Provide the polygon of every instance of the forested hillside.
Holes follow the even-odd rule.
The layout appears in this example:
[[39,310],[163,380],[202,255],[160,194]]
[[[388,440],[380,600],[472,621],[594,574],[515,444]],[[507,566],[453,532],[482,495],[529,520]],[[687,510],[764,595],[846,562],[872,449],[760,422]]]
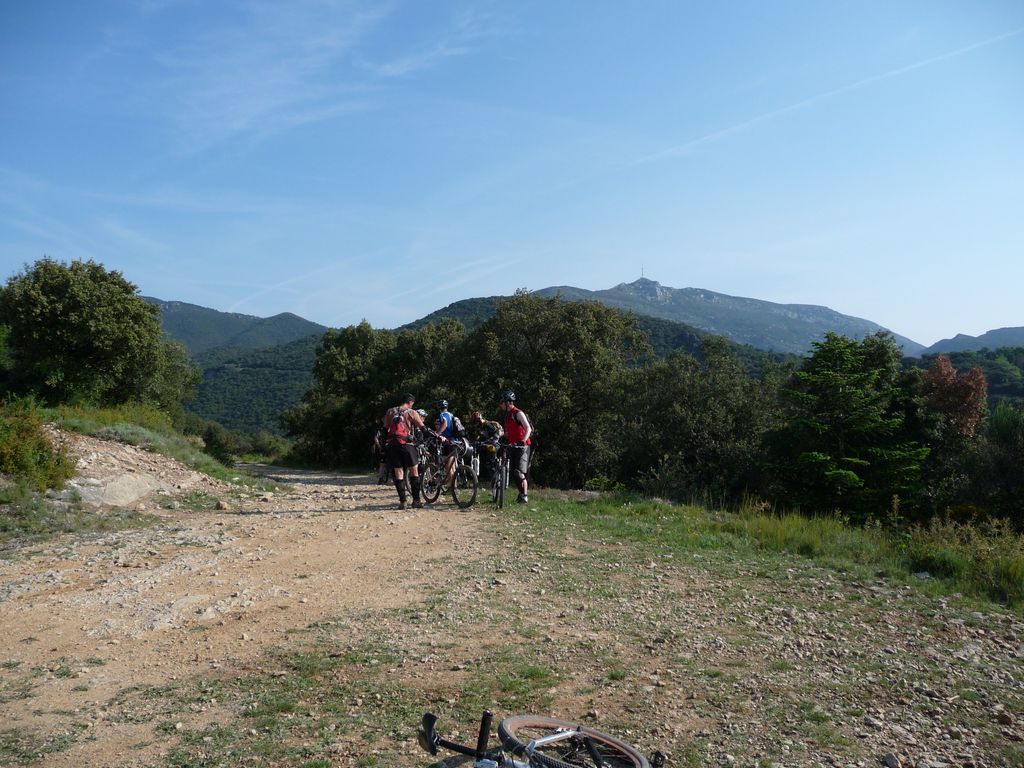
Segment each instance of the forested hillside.
[[[671,288],[654,281],[642,278],[631,283],[624,283],[607,290],[591,291],[568,286],[556,286],[535,291],[539,295],[547,297],[557,295],[571,301],[598,301],[606,305],[641,315],[648,315],[687,324],[711,334],[724,336],[735,343],[746,344],[764,350],[796,354],[807,354],[814,342],[822,340],[828,332],[859,339],[876,332],[888,330],[871,321],[842,314],[824,306],[799,304],[782,304],[750,298],[732,296],[698,288]],[[922,345],[898,334],[892,336],[906,355],[916,355],[923,349]]]
[[[1024,347],[1017,346],[992,349],[972,350],[952,352],[947,355],[956,370],[963,373],[977,367],[984,373],[988,386],[988,393],[991,403],[998,399],[1024,400]],[[930,354],[922,357],[919,363],[921,367],[929,367],[939,355]]]
[[[674,352],[685,352],[700,359],[705,342],[717,335],[680,322],[624,310],[620,310],[635,317],[637,327],[646,334],[655,357],[662,358]],[[459,321],[467,330],[472,330],[494,316],[499,305],[510,297],[493,296],[462,300],[451,304],[411,323],[401,326],[398,330],[418,330],[429,324],[437,323],[447,319]],[[784,361],[795,361],[798,357],[788,354],[772,353],[744,344],[728,343],[750,372],[759,372],[767,360]]]
[[183,344],[193,356],[205,351],[218,347],[256,349],[284,344],[316,334],[321,334],[327,328],[290,313],[283,313],[267,318],[220,311],[178,301],[166,301],[144,296],[145,301],[159,308],[161,328],[170,338]]
[[196,397],[188,406],[190,411],[204,418],[214,420],[226,427],[251,433],[264,431],[281,434],[280,414],[295,406],[311,386],[313,363],[321,334],[315,334],[286,344],[254,350],[221,347],[201,353],[194,358],[203,370],[203,379],[197,389]]
[[1024,409],[1001,400],[986,412],[986,377],[979,367],[960,372],[942,355],[923,368],[903,365],[901,351],[883,332],[858,340],[828,333],[795,368],[767,362],[754,377],[722,338],[706,338],[698,358],[682,350],[658,359],[637,317],[594,302],[569,302],[522,293],[497,305],[495,315],[470,330],[452,319],[395,334],[364,324],[327,332],[317,356],[312,390],[285,420],[301,454],[325,463],[366,461],[367,435],[400,391],[412,391],[426,407],[443,396],[460,415],[475,409],[496,416],[495,392],[511,386],[539,432],[533,471],[541,484],[601,487],[627,486],[666,497],[729,505],[754,496],[782,508],[817,514],[844,513],[850,520],[923,521],[951,512],[963,518],[1003,517],[1024,527]]
[[[281,434],[280,415],[297,404],[312,382],[316,348],[323,334],[316,334],[287,344],[251,350],[234,347],[217,347],[197,354],[194,358],[203,370],[203,379],[188,409],[199,416],[216,421],[229,428],[249,432],[266,431]],[[680,323],[648,316],[636,316],[637,328],[647,337],[655,357],[662,358],[674,352],[684,352],[700,359],[704,344],[713,336]],[[508,298],[490,297],[457,302],[405,327],[418,329],[447,320],[455,320],[471,331],[493,316],[499,304]],[[749,373],[757,375],[770,361],[796,360],[795,356],[776,355],[744,345],[731,344],[733,351]]]

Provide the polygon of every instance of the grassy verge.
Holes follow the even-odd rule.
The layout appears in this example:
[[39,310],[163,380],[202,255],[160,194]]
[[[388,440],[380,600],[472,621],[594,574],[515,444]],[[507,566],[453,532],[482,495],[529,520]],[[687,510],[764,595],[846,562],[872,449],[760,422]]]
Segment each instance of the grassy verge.
[[747,506],[737,514],[669,503],[625,494],[610,494],[581,503],[552,493],[548,502],[535,507],[528,513],[538,525],[555,527],[571,522],[623,542],[656,544],[671,552],[717,551],[743,555],[758,552],[788,553],[802,556],[840,571],[881,574],[917,585],[924,592],[946,594],[959,593],[997,602],[1024,613],[1024,537],[998,522],[974,526],[938,520],[927,526],[892,532],[879,527],[855,527],[833,517],[808,518],[797,514],[774,515],[756,506]]

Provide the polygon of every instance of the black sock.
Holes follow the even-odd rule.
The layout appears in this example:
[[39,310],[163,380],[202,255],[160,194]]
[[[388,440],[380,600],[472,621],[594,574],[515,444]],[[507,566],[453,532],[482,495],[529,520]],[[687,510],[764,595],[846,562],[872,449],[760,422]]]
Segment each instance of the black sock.
[[399,497],[400,503],[405,503],[406,499],[406,491],[404,479],[400,480],[395,478],[394,483]]
[[418,476],[413,476],[410,478],[413,497],[415,502],[419,502],[421,493],[421,478]]

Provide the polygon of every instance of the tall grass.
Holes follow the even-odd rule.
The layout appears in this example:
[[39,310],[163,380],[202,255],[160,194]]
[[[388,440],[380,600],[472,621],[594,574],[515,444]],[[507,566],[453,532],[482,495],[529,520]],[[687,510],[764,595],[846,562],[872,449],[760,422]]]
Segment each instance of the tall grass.
[[928,527],[916,527],[911,530],[902,551],[905,566],[912,571],[924,571],[942,578],[966,591],[979,592],[1011,605],[1024,605],[1024,536],[1017,534],[1006,521],[997,519],[980,523],[965,523],[935,518]]
[[837,516],[808,517],[791,512],[777,513],[762,503],[746,502],[738,514],[622,494],[609,494],[583,502],[556,499],[553,493],[530,512],[553,530],[568,519],[602,540],[662,547],[677,551],[714,550],[742,553],[775,552],[805,557],[844,570],[865,566],[901,579],[928,573],[929,582],[948,592],[960,592],[1024,609],[1024,537],[1002,522],[969,524],[937,519],[927,526],[891,530],[880,525],[856,526]]

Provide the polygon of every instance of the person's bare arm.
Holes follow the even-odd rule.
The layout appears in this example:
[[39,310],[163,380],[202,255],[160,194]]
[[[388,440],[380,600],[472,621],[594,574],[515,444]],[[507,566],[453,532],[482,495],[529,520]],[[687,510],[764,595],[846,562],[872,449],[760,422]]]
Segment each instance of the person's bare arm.
[[522,442],[525,443],[529,440],[532,433],[532,426],[529,420],[521,410],[516,412],[515,417],[516,421],[522,426],[523,426],[525,431]]

